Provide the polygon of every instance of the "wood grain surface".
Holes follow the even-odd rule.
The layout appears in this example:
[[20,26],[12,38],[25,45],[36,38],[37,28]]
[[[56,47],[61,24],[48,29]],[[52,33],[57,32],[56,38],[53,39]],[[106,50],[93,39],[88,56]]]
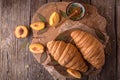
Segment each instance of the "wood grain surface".
[[117,79],[120,80],[120,75],[119,77],[120,73],[120,0],[117,0],[116,3],[116,16],[115,14],[116,18],[115,21],[116,19],[115,23],[116,21],[116,25],[117,39],[117,76],[118,74]]
[[[29,42],[25,47],[21,49],[21,47],[23,43],[31,41],[31,36],[27,37],[29,38],[21,39],[16,39],[13,33],[14,32],[14,28],[18,25],[25,25],[29,27],[30,22],[33,15],[38,8],[44,4],[48,2],[67,1],[74,1],[72,0],[0,0],[0,80],[53,80],[53,79],[45,69],[37,62],[29,51],[28,48]],[[120,36],[120,12],[120,0],[73,0],[77,2],[82,2],[94,5],[95,6],[98,8],[98,12],[107,19],[107,32],[110,37],[109,43],[107,48],[106,51],[106,63],[101,73],[97,75],[93,76],[90,76],[82,80],[120,80]],[[66,79],[69,80],[74,80],[72,79]],[[73,79],[76,80],[78,79]]]
[[116,37],[116,32],[115,27],[116,29],[115,22],[115,0],[104,0],[106,1],[102,0],[97,1],[99,0],[91,0],[91,4],[96,6],[98,8],[98,12],[107,19],[107,32],[110,37],[110,38],[106,51],[106,62],[104,67],[101,73],[102,74],[100,74],[97,76],[95,76],[97,77],[90,80],[96,80],[96,78],[99,80],[106,80],[108,79],[113,80],[117,80],[117,71],[116,67],[117,65],[116,60],[117,62],[116,57],[117,55],[116,50],[117,46],[116,48],[116,42],[117,44],[116,40],[117,36]]

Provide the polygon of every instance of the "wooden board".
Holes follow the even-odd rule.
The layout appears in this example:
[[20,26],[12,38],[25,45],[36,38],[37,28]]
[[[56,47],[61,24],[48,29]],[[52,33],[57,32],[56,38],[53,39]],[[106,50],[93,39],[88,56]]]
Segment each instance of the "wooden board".
[[[117,72],[118,76],[120,73],[120,13],[119,15],[120,11],[120,0],[117,0],[116,6],[117,4],[116,9],[116,22],[117,36],[117,47],[118,45],[117,52],[117,63],[118,65],[117,70],[118,74]],[[117,80],[120,80],[120,76],[116,77],[119,79]]]
[[[34,38],[33,38],[32,43],[40,43],[44,45],[46,47],[47,42],[54,40],[55,40],[55,38],[61,33],[59,32],[63,32],[66,28],[67,30],[73,28],[71,27],[75,28],[75,26],[78,26],[78,29],[80,25],[81,27],[79,28],[83,28],[83,29],[89,32],[95,32],[93,31],[95,30],[89,31],[91,30],[87,28],[85,29],[84,28],[87,26],[92,29],[95,28],[99,29],[103,32],[105,33],[106,32],[105,28],[106,26],[106,22],[105,18],[104,18],[97,13],[97,9],[94,7],[86,4],[82,4],[85,6],[86,12],[85,17],[82,19],[78,21],[74,21],[70,20],[65,21],[62,25],[56,28],[54,27],[46,26],[49,27],[48,30],[42,33],[39,32],[41,31],[37,31],[33,30],[33,37],[36,37]],[[61,10],[65,12],[66,10],[66,8],[69,3],[65,2],[59,2],[55,3],[49,3],[44,5],[38,9],[32,19],[32,23],[40,21],[39,16],[40,15],[44,16],[48,22],[49,20],[50,15],[55,11],[60,10]],[[63,71],[61,70],[56,67],[59,70],[57,71],[60,72],[58,73],[56,71],[56,69],[53,69],[51,70],[52,67],[48,65],[46,66],[48,67],[44,66],[54,78],[58,78],[61,79],[65,77],[61,76],[59,73],[61,73],[62,74],[60,71]],[[41,54],[34,55],[35,54],[33,54],[37,61],[40,63]],[[50,62],[49,57],[47,58],[49,59],[45,59],[47,60],[43,63],[41,64],[45,65]],[[108,41],[107,34],[106,36],[106,41]],[[63,16],[61,19],[62,22],[63,18]],[[66,32],[65,34],[67,34]],[[94,34],[96,33],[92,33]],[[84,24],[86,25],[83,25]],[[59,78],[58,76],[59,75]]]

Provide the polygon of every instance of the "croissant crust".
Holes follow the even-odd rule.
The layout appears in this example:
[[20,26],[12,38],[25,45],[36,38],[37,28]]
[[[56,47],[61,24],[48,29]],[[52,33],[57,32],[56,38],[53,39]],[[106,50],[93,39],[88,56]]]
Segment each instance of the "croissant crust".
[[88,62],[96,68],[98,69],[102,67],[104,65],[105,61],[104,49],[103,46],[100,41],[98,41],[95,37],[88,33],[81,30],[76,30],[71,33],[71,37],[72,37],[77,47],[78,47],[82,54],[85,60],[87,60],[87,62]]
[[47,43],[47,47],[50,53],[56,61],[58,61],[59,64],[67,68],[81,71],[82,72],[86,72],[88,68],[88,67],[84,61],[80,53],[75,46],[70,43],[66,43],[63,41],[51,41]]

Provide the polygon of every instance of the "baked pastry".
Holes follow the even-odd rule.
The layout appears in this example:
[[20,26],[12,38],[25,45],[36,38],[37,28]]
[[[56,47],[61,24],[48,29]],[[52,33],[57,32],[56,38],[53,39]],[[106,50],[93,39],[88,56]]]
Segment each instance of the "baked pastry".
[[92,65],[94,65],[92,66],[98,69],[102,67],[104,65],[105,61],[104,49],[102,43],[93,36],[90,34],[84,31],[80,30],[76,30],[71,33],[71,37],[72,37],[77,47],[78,47],[82,54],[85,60],[87,60],[87,62],[88,62]]
[[70,43],[66,43],[63,41],[51,41],[47,43],[47,47],[50,53],[55,60],[58,61],[58,62],[60,65],[70,69],[82,71],[80,72],[86,72],[88,68],[80,53],[75,46]]

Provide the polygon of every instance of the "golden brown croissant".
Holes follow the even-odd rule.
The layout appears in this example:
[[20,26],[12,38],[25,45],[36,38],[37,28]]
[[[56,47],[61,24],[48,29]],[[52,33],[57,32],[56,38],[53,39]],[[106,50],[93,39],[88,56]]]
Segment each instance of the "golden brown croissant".
[[81,71],[82,72],[86,72],[88,68],[83,59],[81,55],[78,51],[76,47],[73,45],[69,43],[68,44],[63,41],[50,41],[49,43],[48,41],[47,47],[49,51],[55,60],[58,61],[59,64],[67,68],[68,68]]
[[77,47],[78,47],[82,54],[84,58],[85,59],[96,68],[98,69],[102,67],[104,65],[105,61],[104,49],[103,46],[100,41],[98,41],[95,37],[90,34],[80,30],[76,30],[71,33],[71,37],[72,37]]

